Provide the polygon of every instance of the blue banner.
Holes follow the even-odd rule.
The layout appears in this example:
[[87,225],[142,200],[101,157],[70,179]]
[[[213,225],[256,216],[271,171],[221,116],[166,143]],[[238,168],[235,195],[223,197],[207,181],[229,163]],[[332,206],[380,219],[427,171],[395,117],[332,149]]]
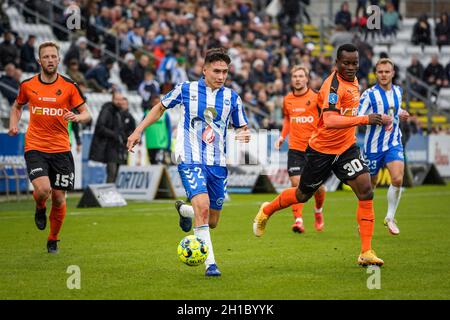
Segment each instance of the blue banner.
[[20,192],[28,190],[29,181],[27,175],[25,160],[23,156],[24,152],[24,134],[22,133],[12,137],[5,133],[0,133],[0,164],[14,164],[16,169],[15,173],[12,165],[7,165],[3,168],[1,168],[0,175],[0,193],[5,193],[7,189],[10,192],[16,192],[17,188],[17,184],[16,179],[10,178],[7,179],[5,176],[19,175],[24,177],[19,180],[19,188]]

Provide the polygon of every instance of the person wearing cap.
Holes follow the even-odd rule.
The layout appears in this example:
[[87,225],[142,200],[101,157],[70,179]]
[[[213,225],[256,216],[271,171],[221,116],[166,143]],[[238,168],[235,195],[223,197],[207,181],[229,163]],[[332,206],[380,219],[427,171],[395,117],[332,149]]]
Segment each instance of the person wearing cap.
[[74,59],[78,62],[80,72],[85,73],[88,71],[89,67],[85,62],[86,58],[90,56],[89,50],[87,48],[88,42],[87,38],[82,36],[72,43],[64,57],[63,64],[69,69],[69,62]]
[[119,74],[122,82],[127,86],[128,90],[137,90],[139,83],[139,82],[134,72],[134,68],[136,63],[136,59],[133,53],[129,52],[124,56],[125,63],[121,63],[120,72]]

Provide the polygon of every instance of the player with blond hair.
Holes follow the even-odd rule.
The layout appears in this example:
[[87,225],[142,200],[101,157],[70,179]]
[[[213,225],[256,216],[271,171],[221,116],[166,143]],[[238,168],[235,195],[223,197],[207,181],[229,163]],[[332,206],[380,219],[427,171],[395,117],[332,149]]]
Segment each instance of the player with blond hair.
[[73,189],[75,180],[74,163],[70,148],[70,141],[68,131],[68,122],[85,123],[90,121],[91,117],[88,111],[83,95],[75,82],[57,72],[60,61],[59,46],[53,42],[44,42],[38,47],[39,61],[41,68],[40,73],[20,83],[19,93],[11,109],[8,135],[13,136],[19,133],[18,124],[22,114],[24,105],[28,104],[30,115],[30,121],[25,137],[25,159],[29,178],[34,188],[33,195],[36,203],[35,216],[35,224],[39,230],[44,230],[47,224],[46,207],[46,201],[50,196],[52,200],[52,206],[49,217],[50,225],[50,231],[47,241],[47,249],[49,253],[58,253],[59,234],[66,214],[66,191]]
[[[288,169],[288,173],[292,187],[297,187],[307,160],[306,153],[308,142],[313,132],[317,127],[320,115],[320,110],[317,104],[317,93],[308,87],[309,77],[309,70],[305,66],[299,65],[295,65],[291,70],[291,85],[292,91],[284,97],[283,108],[284,120],[281,135],[275,143],[275,147],[279,149],[289,134]],[[315,227],[317,231],[322,231],[324,226],[323,213],[322,213],[325,196],[325,188],[322,184],[314,194],[315,200]],[[302,214],[304,203],[292,204],[292,209],[295,221],[291,228],[295,232],[302,233],[305,231]]]
[[402,191],[403,178],[404,172],[404,151],[401,140],[402,135],[400,130],[399,121],[408,119],[409,113],[401,108],[403,91],[401,87],[393,84],[392,80],[395,74],[394,67],[394,63],[389,58],[382,58],[376,64],[375,70],[376,70],[377,83],[363,93],[360,102],[359,115],[366,115],[370,113],[377,113],[388,119],[388,125],[383,127],[371,125],[367,126],[364,143],[364,154],[370,171],[372,186],[374,189],[377,183],[379,170],[386,166],[391,177],[391,183],[387,192],[388,207],[384,223],[392,235],[398,235],[400,231],[397,225],[395,218],[396,211],[399,204]]

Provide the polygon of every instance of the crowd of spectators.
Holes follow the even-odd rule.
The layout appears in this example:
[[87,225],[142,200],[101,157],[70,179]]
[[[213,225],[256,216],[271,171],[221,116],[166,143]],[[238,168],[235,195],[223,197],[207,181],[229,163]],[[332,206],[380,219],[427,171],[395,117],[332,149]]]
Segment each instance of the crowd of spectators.
[[[143,98],[142,108],[148,109],[159,95],[168,91],[177,83],[187,80],[198,80],[202,75],[203,55],[209,47],[227,47],[232,60],[226,85],[232,87],[242,96],[248,115],[255,128],[280,128],[282,121],[282,97],[290,91],[290,66],[301,63],[311,70],[310,87],[318,90],[323,80],[333,68],[334,57],[324,53],[316,55],[313,43],[306,43],[304,35],[294,27],[300,22],[310,22],[308,11],[309,0],[278,0],[281,10],[272,16],[266,12],[271,0],[191,0],[187,1],[165,0],[55,0],[51,6],[46,0],[26,0],[24,4],[42,15],[50,18],[64,26],[74,5],[79,6],[82,18],[81,29],[68,34],[57,28],[52,28],[59,41],[73,40],[63,59],[65,72],[79,84],[83,91],[110,92],[118,89],[138,92]],[[399,1],[376,1],[358,0],[355,15],[351,15],[348,2],[343,2],[335,16],[336,29],[329,40],[335,48],[344,43],[351,42],[356,44],[360,50],[360,68],[358,75],[362,90],[373,84],[373,50],[366,40],[371,31],[367,29],[367,6],[373,4],[382,7],[382,32],[384,36],[395,35],[401,17],[399,13]],[[0,31],[3,41],[0,45],[0,70],[9,69],[0,80],[18,87],[16,70],[12,72],[12,67],[28,72],[37,72],[35,37],[31,36],[26,41],[8,31],[8,26],[0,25]],[[429,72],[424,70],[420,77],[428,83],[443,87],[449,83],[450,66],[439,67],[432,61]],[[447,15],[442,15],[436,27],[436,37],[440,44],[448,44],[450,28]],[[109,82],[115,60],[107,52],[119,53],[118,72],[122,86]],[[28,22],[35,22],[33,15],[25,15]]]

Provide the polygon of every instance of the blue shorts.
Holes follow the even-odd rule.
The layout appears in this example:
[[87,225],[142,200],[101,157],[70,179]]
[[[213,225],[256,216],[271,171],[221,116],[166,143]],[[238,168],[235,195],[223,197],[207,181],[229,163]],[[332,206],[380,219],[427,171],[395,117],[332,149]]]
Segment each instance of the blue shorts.
[[367,166],[369,167],[370,175],[373,176],[377,175],[380,169],[384,167],[388,163],[394,161],[400,161],[404,162],[404,151],[402,145],[398,145],[383,152],[379,153],[369,153],[365,154],[365,158]]
[[178,165],[178,170],[188,199],[191,200],[196,195],[206,193],[209,195],[210,203],[210,208],[216,210],[221,210],[224,202],[227,177],[228,171],[226,167],[210,165],[192,164],[186,164],[182,163]]

